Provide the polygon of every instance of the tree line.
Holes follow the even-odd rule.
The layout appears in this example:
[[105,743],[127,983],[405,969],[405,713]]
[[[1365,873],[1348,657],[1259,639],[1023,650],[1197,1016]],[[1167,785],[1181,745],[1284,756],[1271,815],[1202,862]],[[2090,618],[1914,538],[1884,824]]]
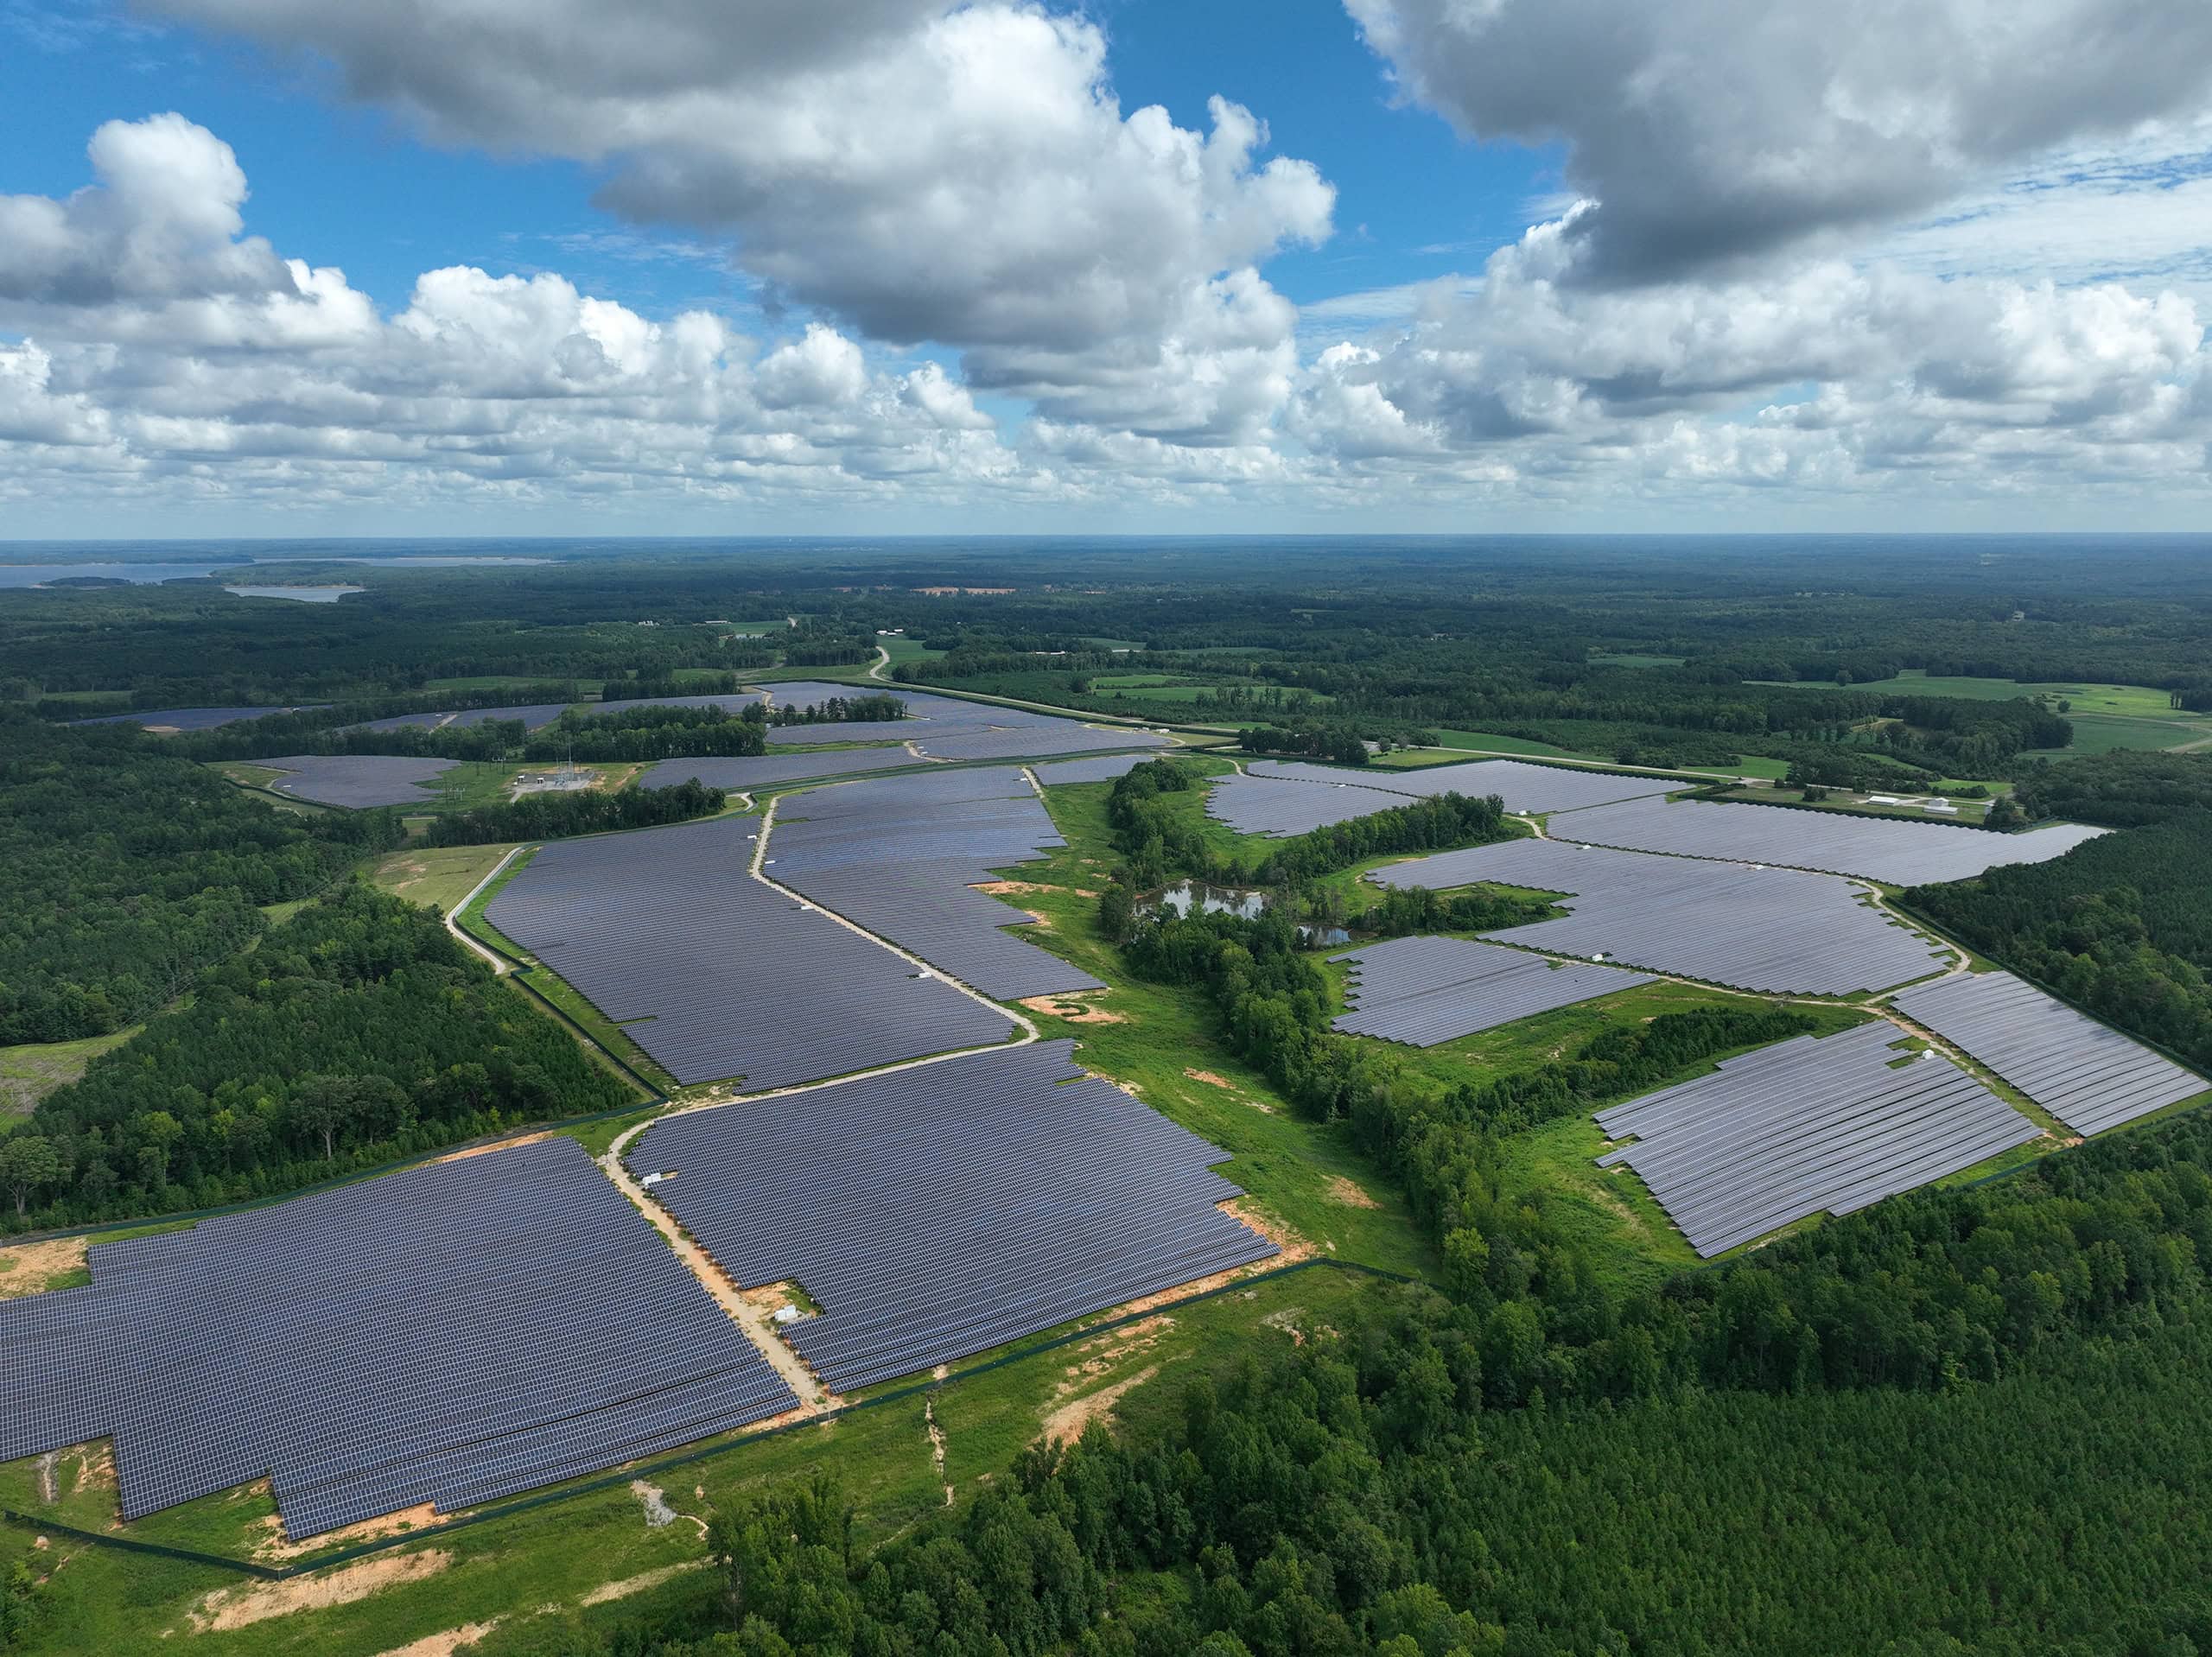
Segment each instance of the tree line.
[[514,800],[432,817],[424,832],[423,843],[434,847],[462,846],[550,839],[659,826],[713,816],[725,808],[726,791],[705,786],[694,778],[672,786],[647,790],[632,784],[614,790],[589,789],[526,794]]
[[275,1193],[524,1121],[614,1108],[632,1101],[631,1090],[589,1061],[574,1037],[462,949],[433,912],[355,882],[310,905],[198,979],[189,1004],[153,1017],[141,1032],[92,1062],[81,1078],[49,1094],[0,1144],[0,1180],[11,1185],[6,1223],[44,1227],[215,1205]]

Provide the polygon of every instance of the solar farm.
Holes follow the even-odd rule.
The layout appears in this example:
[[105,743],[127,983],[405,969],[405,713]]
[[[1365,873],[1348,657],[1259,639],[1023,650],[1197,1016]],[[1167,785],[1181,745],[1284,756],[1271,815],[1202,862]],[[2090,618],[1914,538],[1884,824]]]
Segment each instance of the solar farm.
[[1898,994],[1891,1003],[1899,1012],[1985,1065],[2077,1133],[2092,1135],[2202,1093],[2212,1084],[2107,1026],[2086,1017],[2008,973],[1994,972],[1952,977]]
[[1007,1040],[1014,1031],[1007,1018],[802,901],[752,876],[758,821],[734,817],[549,844],[486,906],[491,923],[576,987],[679,1083],[742,1076],[751,1089],[785,1086],[944,1051]]
[[359,809],[427,802],[439,778],[458,762],[448,759],[369,755],[308,756],[299,755],[254,761],[256,765],[286,773],[268,784],[271,791],[325,805]]
[[[683,1089],[679,1108],[622,1136],[603,1167],[561,1137],[423,1167],[90,1250],[88,1285],[0,1304],[0,1379],[22,1406],[0,1425],[0,1460],[111,1437],[126,1520],[268,1477],[288,1534],[305,1539],[423,1503],[448,1514],[817,1406],[806,1380],[832,1400],[1276,1257],[1281,1246],[1240,1216],[1229,1149],[1084,1067],[1075,1038],[1045,1038],[1014,1004],[1110,987],[1036,938],[1023,869],[1069,850],[1046,790],[1114,780],[1167,745],[1165,737],[888,687],[798,680],[674,705],[802,707],[891,689],[907,718],[768,727],[766,754],[659,761],[641,779],[775,796],[744,814],[543,844],[491,886],[484,936],[559,978]],[[1334,951],[1344,977],[1336,1033],[1395,1044],[1407,1063],[1467,1062],[1446,1044],[1572,1007],[1624,1025],[1640,1004],[1605,1006],[1623,992],[1799,998],[1865,1024],[1760,1048],[1590,1115],[1609,1146],[1571,1152],[1587,1178],[1633,1178],[1693,1254],[1714,1257],[1818,1214],[1842,1214],[2026,1146],[2046,1132],[1972,1064],[2080,1133],[2096,1133],[2205,1091],[2203,1080],[2004,974],[1966,974],[1961,955],[1892,915],[1863,880],[1930,881],[2058,855],[2097,831],[2060,828],[2024,835],[1665,798],[1681,782],[1660,776],[1489,759],[1408,771],[1259,760],[1214,778],[1189,806],[1245,836],[1287,837],[1448,793],[1496,797],[1544,834],[1386,863],[1348,879],[1440,892],[1484,883],[1554,896],[1555,917],[1465,936],[1397,936]],[[451,760],[291,755],[273,789],[324,804],[378,806],[422,798]],[[367,728],[554,720],[560,706],[404,715]],[[735,1312],[730,1300],[790,1302],[770,1325]],[[1902,1019],[1947,1046],[1919,1051]]]
[[1813,1214],[1844,1214],[1950,1173],[2038,1137],[2038,1126],[1936,1051],[1901,1054],[1904,1032],[1878,1020],[1835,1035],[1800,1038],[1721,1062],[1713,1073],[1596,1114],[1607,1137],[1634,1141],[1605,1153],[1600,1164],[1633,1168],[1700,1255],[1710,1257]]
[[772,878],[1002,1001],[1102,987],[1098,980],[1006,931],[1027,918],[1022,913],[973,888],[993,879],[993,870],[1033,860],[1044,848],[1063,843],[1036,792],[1019,768],[976,768],[857,783],[810,792],[779,807],[772,841]]
[[2106,831],[2077,825],[2057,825],[2017,834],[1999,834],[1961,825],[1921,823],[1808,809],[1738,803],[1641,800],[1578,811],[1554,831],[1591,844],[1693,857],[1766,863],[1866,877],[1899,886],[1968,879],[1997,866],[2046,861]]
[[739,1107],[677,1116],[651,1129],[626,1159],[634,1174],[663,1176],[653,1192],[732,1279],[745,1287],[796,1281],[823,1311],[789,1325],[792,1343],[830,1389],[840,1393],[945,1363],[1100,1309],[1270,1256],[1276,1248],[1218,1206],[1240,1192],[1211,1169],[1228,1155],[1072,1063],[1072,1042],[1060,1041],[983,1054]]
[[450,1512],[772,1417],[797,1402],[787,1386],[573,1140],[555,1140],[411,1171],[90,1251],[91,1285],[0,1304],[0,1373],[11,1406],[0,1419],[0,1458],[18,1458],[107,1436],[114,1440],[123,1516],[129,1519],[270,1476],[288,1533],[300,1539],[425,1501]]
[[1392,940],[1336,955],[1350,970],[1346,997],[1350,1011],[1334,1019],[1333,1027],[1344,1033],[1370,1036],[1417,1046],[1430,1046],[1653,981],[1650,975],[1592,963],[1556,961],[1498,945],[1450,937],[1418,936]]
[[1241,833],[1290,837],[1454,791],[1472,797],[1497,795],[1509,812],[1539,815],[1665,792],[1681,784],[1668,779],[1506,760],[1484,760],[1403,771],[1262,760],[1217,784],[1208,797],[1208,813]]
[[1838,996],[1889,988],[1931,975],[1950,964],[1951,953],[1878,910],[1850,882],[1826,874],[1611,850],[1532,837],[1388,865],[1371,877],[1381,886],[1446,890],[1483,881],[1561,894],[1562,917],[1486,934],[1492,941],[1764,993]]

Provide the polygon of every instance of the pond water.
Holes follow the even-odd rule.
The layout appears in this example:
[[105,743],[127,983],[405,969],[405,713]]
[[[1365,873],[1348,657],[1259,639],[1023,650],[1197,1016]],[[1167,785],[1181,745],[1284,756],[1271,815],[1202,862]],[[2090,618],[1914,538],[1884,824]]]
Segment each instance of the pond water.
[[[1271,905],[1271,896],[1262,889],[1211,886],[1202,882],[1185,881],[1141,897],[1136,906],[1140,914],[1155,915],[1165,910],[1185,917],[1194,912],[1207,914],[1225,913],[1246,919],[1258,918]],[[1315,947],[1331,947],[1351,943],[1351,935],[1342,928],[1319,928],[1302,924],[1299,928],[1301,943]]]
[[235,560],[224,563],[131,563],[0,564],[0,588],[31,587],[68,578],[92,578],[149,585],[175,580],[206,578],[219,570],[236,570],[246,561]]
[[275,599],[315,603],[333,603],[346,594],[367,590],[359,585],[333,585],[315,586],[296,585],[275,586],[226,585],[225,591],[240,597]]

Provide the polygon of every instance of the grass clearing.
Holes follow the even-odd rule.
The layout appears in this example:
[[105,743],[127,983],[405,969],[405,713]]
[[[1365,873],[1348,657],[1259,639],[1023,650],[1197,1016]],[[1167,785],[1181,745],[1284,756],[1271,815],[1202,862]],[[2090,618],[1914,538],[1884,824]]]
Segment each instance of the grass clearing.
[[1489,733],[1447,729],[1437,732],[1440,745],[1447,749],[1485,751],[1511,755],[1586,759],[1610,758],[1577,752],[1541,741]]
[[2182,747],[2212,740],[2212,720],[2192,717],[2110,716],[2094,714],[2069,716],[2074,740],[2066,748],[2034,751],[2024,757],[2056,759],[2125,750],[2160,751]]
[[449,915],[477,884],[514,848],[512,842],[494,845],[404,849],[377,858],[365,868],[366,879],[380,889]]
[[1592,652],[1586,658],[1591,663],[1637,669],[1681,666],[1688,660],[1685,657],[1622,652]]
[[92,1060],[132,1038],[143,1026],[136,1025],[106,1035],[49,1044],[29,1044],[0,1047],[0,1119],[29,1113],[47,1095],[80,1076]]

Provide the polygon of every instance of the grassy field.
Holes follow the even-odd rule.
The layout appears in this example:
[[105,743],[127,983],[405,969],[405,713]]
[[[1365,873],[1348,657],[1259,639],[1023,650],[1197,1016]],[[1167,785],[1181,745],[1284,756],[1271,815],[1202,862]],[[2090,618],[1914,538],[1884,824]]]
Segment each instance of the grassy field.
[[2122,749],[2158,751],[2212,743],[2212,721],[2197,718],[2092,715],[2069,716],[2074,740],[2064,749],[2036,751],[2028,757],[2063,758],[2101,753]]
[[[533,687],[546,682],[540,679],[520,676],[490,675],[448,677],[429,680],[423,688],[429,690],[483,691]],[[586,679],[574,682],[573,688],[578,700],[598,695],[601,687],[600,681]]]
[[894,668],[907,663],[940,658],[948,653],[943,650],[932,649],[909,637],[888,637],[878,636],[876,642],[888,655],[890,667]]
[[1594,754],[1585,754],[1543,742],[1489,733],[1447,729],[1437,732],[1440,745],[1449,749],[1471,749],[1536,757],[1599,758]]
[[1687,771],[1726,778],[1746,777],[1779,780],[1788,775],[1788,761],[1758,755],[1738,755],[1732,766],[1724,767],[1691,765],[1681,768]]
[[130,1039],[142,1027],[135,1025],[112,1034],[57,1043],[0,1046],[0,1120],[30,1111],[47,1094],[81,1076],[91,1060]]
[[1910,669],[1890,679],[1853,684],[1853,690],[1996,701],[2038,696],[2063,700],[2069,704],[2066,714],[2075,727],[2073,743],[2064,749],[2037,751],[2032,757],[2063,758],[2069,755],[2096,754],[2120,749],[2164,750],[2212,740],[2212,718],[2171,708],[2167,691],[2134,685],[2054,682],[2025,682],[2000,678],[1929,676]]
[[436,908],[442,913],[450,913],[513,847],[510,844],[454,848],[423,848],[398,851],[374,860],[366,868],[366,879],[381,889],[415,902]]
[[1681,657],[1618,652],[1592,652],[1587,658],[1591,663],[1631,668],[1675,667],[1681,665],[1687,658]]

